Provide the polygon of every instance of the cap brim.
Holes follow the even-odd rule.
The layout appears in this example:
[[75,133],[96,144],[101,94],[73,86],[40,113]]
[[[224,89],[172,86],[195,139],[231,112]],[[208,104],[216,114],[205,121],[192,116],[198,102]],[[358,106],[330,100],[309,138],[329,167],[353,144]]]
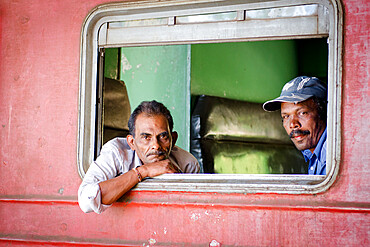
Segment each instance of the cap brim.
[[263,104],[263,109],[266,111],[275,111],[280,109],[281,107],[281,103],[298,103],[306,100],[312,97],[312,95],[295,94],[291,96],[281,96],[273,100],[268,101]]

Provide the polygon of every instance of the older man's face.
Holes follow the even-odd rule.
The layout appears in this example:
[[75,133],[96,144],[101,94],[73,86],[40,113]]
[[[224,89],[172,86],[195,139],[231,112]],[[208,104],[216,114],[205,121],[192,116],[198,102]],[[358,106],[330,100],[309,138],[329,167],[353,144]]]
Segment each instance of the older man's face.
[[283,126],[298,150],[310,149],[311,152],[313,152],[320,138],[326,127],[325,122],[320,119],[316,105],[312,99],[310,99],[297,104],[291,103],[281,103],[281,114],[283,121]]
[[168,158],[172,148],[173,144],[173,137],[170,131],[169,127],[168,122],[165,116],[161,115],[149,115],[142,113],[137,116],[135,123],[135,138],[131,137],[127,139],[131,149],[135,150],[137,154],[140,159],[144,164],[151,163],[163,160]]

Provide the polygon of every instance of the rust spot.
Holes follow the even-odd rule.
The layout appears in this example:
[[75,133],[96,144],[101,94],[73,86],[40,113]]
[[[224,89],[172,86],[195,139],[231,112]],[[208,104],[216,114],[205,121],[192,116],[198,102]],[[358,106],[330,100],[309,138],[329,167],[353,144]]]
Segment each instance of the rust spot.
[[134,225],[135,229],[136,230],[137,230],[143,227],[144,223],[144,221],[140,219],[141,220],[137,220]]
[[41,137],[38,139],[38,146],[41,147],[45,146],[46,144],[45,138]]
[[60,226],[60,230],[62,231],[66,231],[67,229],[67,224],[66,223],[62,223]]
[[20,20],[21,24],[25,24],[29,22],[30,18],[27,16],[24,16],[20,17]]

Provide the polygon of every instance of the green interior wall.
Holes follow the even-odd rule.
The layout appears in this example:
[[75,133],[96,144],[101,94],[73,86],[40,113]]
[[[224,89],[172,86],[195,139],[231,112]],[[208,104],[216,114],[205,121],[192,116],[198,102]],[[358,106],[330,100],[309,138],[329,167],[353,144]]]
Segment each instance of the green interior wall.
[[155,100],[163,103],[170,111],[174,120],[174,130],[180,134],[176,144],[183,149],[189,150],[190,103],[189,74],[188,64],[189,62],[189,45],[176,45],[174,46],[161,46],[131,47],[121,48],[121,53],[120,80],[124,81],[127,88],[131,109],[135,109],[142,101]]
[[326,39],[320,39],[283,40],[273,41],[264,41],[231,43],[197,44],[191,46],[191,94],[195,96],[203,94],[213,96],[258,103],[262,103],[279,95],[284,84],[293,78],[300,75],[315,76],[325,81],[327,80],[328,49]]
[[275,97],[279,95],[283,84],[298,74],[298,62],[296,54],[296,43],[292,40],[282,40],[280,41],[270,41],[250,42],[234,43],[202,44],[192,45],[191,54],[191,93],[194,95],[202,95],[202,94],[227,98],[252,102],[262,103],[267,100]]

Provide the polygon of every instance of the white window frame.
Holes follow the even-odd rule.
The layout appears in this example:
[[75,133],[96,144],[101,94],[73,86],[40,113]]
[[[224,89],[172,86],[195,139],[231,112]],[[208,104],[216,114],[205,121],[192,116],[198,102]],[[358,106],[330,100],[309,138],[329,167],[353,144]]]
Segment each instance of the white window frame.
[[[234,0],[205,1],[177,0],[170,1],[110,3],[98,6],[91,11],[84,21],[81,36],[79,111],[79,117],[77,155],[78,172],[82,178],[93,160],[96,147],[97,112],[99,105],[99,77],[99,49],[103,48],[146,45],[190,44],[197,43],[226,42],[312,38],[327,37],[328,43],[328,118],[327,125],[328,129],[327,146],[327,176],[297,175],[210,174],[168,174],[144,181],[137,186],[135,190],[195,191],[200,192],[253,193],[274,193],[309,194],[323,192],[329,188],[338,174],[341,154],[341,136],[342,42],[343,14],[341,5],[339,0],[278,0],[269,1],[253,0],[248,1]],[[246,11],[309,5],[318,4],[319,8],[315,16],[299,16],[289,17],[279,16],[270,19],[260,18],[246,18]],[[176,17],[228,12],[237,11],[237,19],[232,21],[205,23],[176,24]],[[135,27],[111,27],[110,23],[127,22],[138,20],[149,20],[155,18],[168,18],[167,25],[139,25]],[[156,33],[155,37],[149,33]]]

